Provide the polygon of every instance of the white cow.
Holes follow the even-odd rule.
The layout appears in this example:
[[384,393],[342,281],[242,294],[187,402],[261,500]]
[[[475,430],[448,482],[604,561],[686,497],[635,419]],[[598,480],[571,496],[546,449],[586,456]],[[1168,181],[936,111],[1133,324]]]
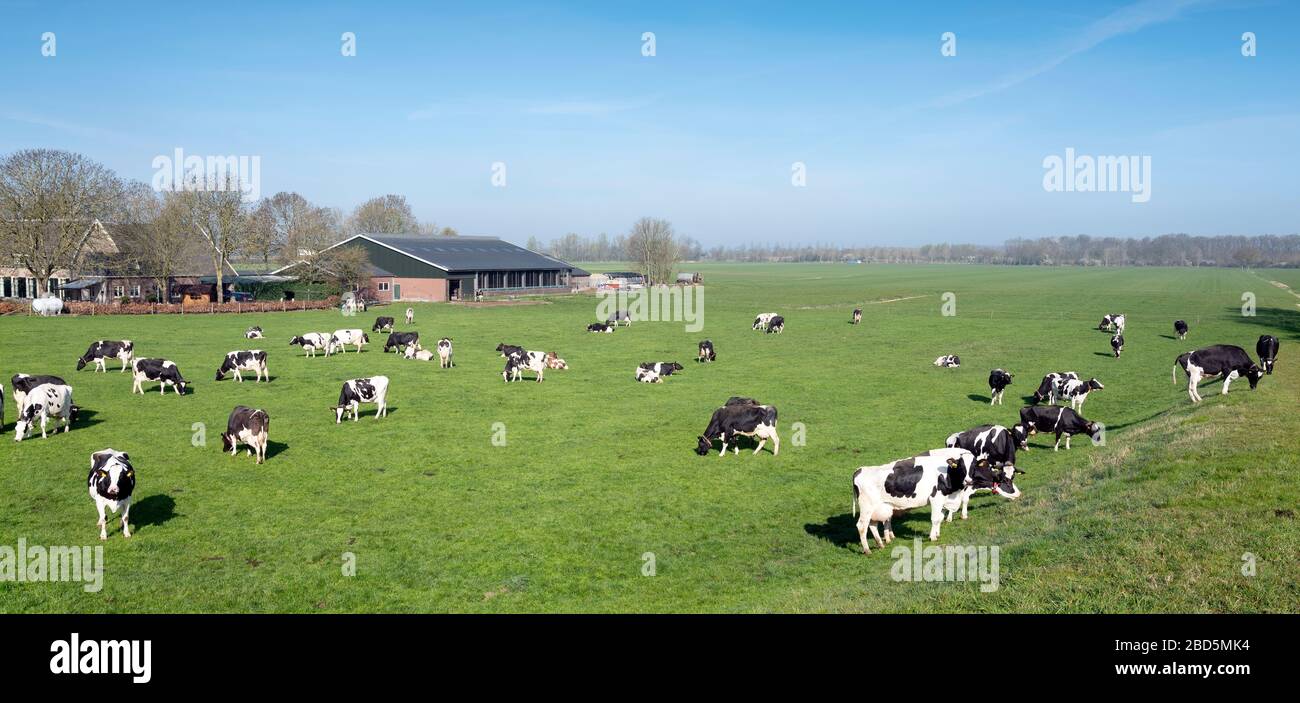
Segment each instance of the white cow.
[[346,353],[346,345],[355,345],[359,354],[363,345],[369,343],[368,335],[362,329],[356,328],[351,329],[340,329],[333,332],[326,348],[326,356],[330,356],[336,349]]

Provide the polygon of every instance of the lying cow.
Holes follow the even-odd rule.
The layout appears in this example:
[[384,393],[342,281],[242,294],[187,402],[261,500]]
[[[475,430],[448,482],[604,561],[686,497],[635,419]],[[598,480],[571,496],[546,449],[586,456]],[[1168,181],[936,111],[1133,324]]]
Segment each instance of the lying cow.
[[1086,434],[1096,441],[1100,441],[1102,429],[1100,423],[1088,421],[1072,409],[1064,407],[1049,407],[1027,406],[1020,411],[1021,424],[1018,436],[1023,450],[1028,448],[1027,438],[1038,433],[1054,433],[1056,437],[1054,451],[1058,450],[1062,435],[1066,437],[1066,448],[1070,450],[1070,438],[1076,434]]
[[676,362],[646,362],[639,364],[640,368],[652,370],[657,374],[663,377],[671,376],[674,372],[684,370],[682,365]]
[[[978,460],[968,450],[944,448],[931,451],[921,455],[876,466],[859,467],[853,474],[853,514],[858,517],[857,528],[864,553],[870,554],[868,532],[881,548],[893,539],[892,518],[895,513],[929,504],[931,508],[930,541],[938,540],[946,509],[950,520],[953,512],[964,504],[974,490],[985,489],[1001,494],[1003,484],[1013,488],[1014,466],[1003,469],[994,468],[985,460]],[[884,539],[877,529],[875,523],[883,523]],[[1008,498],[1020,495],[1017,491],[1006,494]]]
[[372,331],[385,331],[392,332],[395,322],[393,317],[379,316],[372,327]]
[[383,350],[386,354],[390,349],[399,354],[403,347],[414,346],[418,349],[420,349],[418,332],[392,332],[386,341]]
[[12,392],[17,412],[21,412],[25,404],[26,395],[33,389],[43,384],[68,385],[65,380],[60,377],[49,375],[31,375],[20,373],[14,375],[11,379]]
[[141,384],[145,381],[157,381],[160,385],[160,393],[165,395],[165,391],[168,386],[174,387],[177,393],[183,395],[188,382],[181,375],[178,368],[172,361],[158,358],[135,359],[133,366],[133,384],[132,393],[145,394]]
[[79,408],[72,403],[72,388],[65,384],[53,384],[47,383],[34,387],[26,394],[23,405],[18,412],[15,430],[15,441],[21,441],[30,435],[32,428],[39,422],[42,439],[47,438],[47,427],[50,419],[63,420],[63,432],[69,432],[71,423],[76,419]]
[[988,381],[991,395],[990,401],[990,405],[996,404],[1003,404],[1003,399],[1005,388],[1012,384],[1013,375],[999,368],[991,371]]
[[263,339],[263,332],[261,326],[254,326],[247,329],[245,333],[246,339]]
[[389,386],[389,379],[385,376],[375,376],[368,378],[353,379],[344,382],[340,394],[338,404],[332,408],[336,418],[336,424],[340,424],[346,412],[350,411],[353,421],[357,421],[359,417],[359,407],[361,403],[376,403],[376,409],[375,418],[386,417],[387,413],[386,397]]
[[128,521],[132,495],[136,484],[134,470],[127,453],[108,448],[91,454],[91,466],[87,481],[88,493],[96,505],[101,540],[107,540],[106,519],[106,509],[116,514],[120,513],[123,538],[131,537]]
[[942,368],[956,368],[960,366],[960,358],[956,355],[947,355],[936,358],[932,365]]
[[1241,376],[1246,377],[1252,390],[1256,389],[1257,383],[1265,374],[1241,347],[1230,345],[1214,345],[1196,351],[1185,353],[1177,357],[1174,367],[1171,371],[1172,380],[1176,383],[1176,371],[1180,365],[1188,376],[1188,393],[1194,403],[1202,400],[1197,387],[1202,378],[1223,377],[1222,394],[1227,395],[1231,381]]
[[355,329],[344,329],[336,330],[332,335],[326,347],[326,356],[330,356],[337,348],[346,354],[346,345],[354,345],[357,349],[357,354],[361,352],[362,346],[370,341],[367,334],[363,330],[354,328]]
[[752,328],[754,330],[767,330],[770,322],[773,318],[778,316],[777,313],[772,313],[761,313],[756,316]]
[[856,325],[861,323],[862,317],[862,310],[859,308],[855,308],[852,313],[851,325],[852,324]]
[[1090,392],[1104,389],[1103,385],[1097,378],[1092,378],[1087,381],[1076,379],[1063,379],[1060,389],[1059,396],[1069,400],[1070,406],[1074,411],[1080,411]]
[[1078,373],[1071,371],[1065,372],[1052,372],[1045,375],[1033,395],[1033,403],[1036,405],[1047,399],[1050,405],[1055,405],[1056,399],[1060,397],[1063,386],[1066,381],[1079,379]]
[[408,307],[405,311],[405,324],[409,325],[413,324],[414,320],[414,308]]
[[1184,340],[1189,330],[1187,323],[1183,320],[1176,320],[1174,323],[1174,329],[1178,339],[1180,340]]
[[125,371],[130,364],[133,357],[133,342],[129,340],[99,340],[92,343],[87,350],[78,360],[76,368],[79,371],[92,361],[93,361],[98,372],[106,372],[106,360],[112,358],[117,358],[121,363],[120,372]]
[[728,444],[733,445],[733,454],[738,454],[739,450],[737,439],[741,436],[756,437],[759,441],[754,453],[759,453],[769,438],[773,441],[773,456],[779,454],[779,436],[777,432],[777,410],[775,406],[760,405],[750,399],[732,398],[740,402],[734,404],[730,401],[724,406],[715,410],[703,434],[698,437],[696,452],[703,457],[711,450],[713,441],[717,440],[721,442],[720,456],[725,455]]
[[404,353],[404,358],[423,361],[430,361],[434,359],[434,354],[432,351],[421,349],[417,349],[416,345],[408,345]]
[[453,347],[451,338],[442,338],[437,343],[436,347],[440,362],[440,368],[449,368],[454,367],[453,356]]
[[233,373],[237,381],[242,382],[241,371],[253,371],[256,375],[256,381],[261,382],[264,377],[269,383],[269,373],[267,365],[267,352],[260,350],[230,351],[225,357],[222,364],[217,371],[215,380],[220,381],[229,373]]
[[249,456],[256,456],[256,463],[261,465],[265,461],[268,444],[269,416],[265,410],[238,405],[230,413],[226,432],[222,434],[222,450],[236,456],[239,443],[247,444]]
[[1110,342],[1115,358],[1120,358],[1124,345],[1124,338],[1122,334],[1117,333],[1111,338]]
[[652,369],[648,369],[638,366],[634,377],[636,381],[644,383],[662,383],[663,379],[657,372]]
[[592,323],[587,326],[587,331],[595,333],[611,333],[615,331],[616,326],[612,324],[600,323]]
[[704,340],[698,343],[698,349],[697,362],[711,362],[716,360],[716,355],[713,343],[709,340]]
[[1279,341],[1276,336],[1268,335],[1262,335],[1257,342],[1256,348],[1260,361],[1268,375],[1272,374],[1279,347]]
[[547,352],[544,361],[546,368],[556,370],[567,370],[568,366],[566,361],[558,356],[555,352]]
[[328,353],[331,336],[329,333],[308,333],[303,335],[295,336],[290,340],[290,345],[299,345],[305,350],[305,356],[309,356],[314,357],[317,349],[320,349]]

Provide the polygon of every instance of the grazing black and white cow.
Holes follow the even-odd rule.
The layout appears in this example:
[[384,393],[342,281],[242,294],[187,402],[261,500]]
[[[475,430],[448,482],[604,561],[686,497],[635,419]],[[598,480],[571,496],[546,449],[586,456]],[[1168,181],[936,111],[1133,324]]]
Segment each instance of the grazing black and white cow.
[[1057,398],[1061,396],[1064,383],[1069,380],[1078,380],[1078,373],[1071,371],[1065,372],[1052,372],[1045,375],[1033,395],[1033,403],[1036,405],[1044,400],[1048,400],[1050,405],[1055,405]]
[[956,368],[960,366],[960,358],[956,355],[946,355],[936,358],[932,365],[942,368]]
[[1241,347],[1230,345],[1214,345],[1178,356],[1171,372],[1172,381],[1176,382],[1176,371],[1180,365],[1188,376],[1188,392],[1193,402],[1200,402],[1202,398],[1198,391],[1197,386],[1202,379],[1222,375],[1223,379],[1222,394],[1228,394],[1231,380],[1242,376],[1246,377],[1252,390],[1256,388],[1258,382],[1265,374]]
[[133,384],[132,393],[144,394],[142,387],[143,381],[157,381],[160,385],[160,393],[165,395],[165,391],[168,386],[173,386],[178,394],[183,395],[188,382],[182,376],[178,368],[172,361],[159,358],[135,359],[133,366]]
[[760,405],[751,399],[743,398],[732,398],[726,405],[715,410],[703,434],[698,437],[696,452],[703,457],[711,450],[713,441],[718,440],[722,443],[719,456],[725,455],[728,444],[733,445],[733,454],[738,454],[739,450],[737,439],[741,436],[756,437],[759,441],[754,453],[759,453],[769,438],[773,441],[773,456],[779,453],[779,436],[777,432],[778,413],[776,406]]
[[386,354],[390,349],[399,354],[404,346],[414,346],[418,349],[420,348],[418,332],[392,332],[385,342],[383,350]]
[[405,324],[409,325],[413,324],[414,320],[414,308],[408,307],[405,311]]
[[1076,411],[1080,411],[1090,392],[1104,389],[1103,384],[1095,377],[1085,381],[1074,379],[1066,379],[1062,381],[1058,396],[1069,401],[1070,407]]
[[782,334],[784,327],[784,318],[780,315],[776,315],[769,320],[766,332],[769,334]]
[[860,324],[862,319],[862,310],[859,308],[855,308],[852,313],[852,318],[851,323],[855,325]]
[[449,368],[454,367],[453,356],[453,347],[451,338],[442,338],[437,343],[436,347],[440,362],[440,368]]
[[80,370],[93,360],[97,371],[106,373],[106,359],[117,358],[121,363],[120,372],[125,370],[130,364],[133,357],[133,342],[129,340],[97,340],[91,344],[85,353],[78,360],[76,368]]
[[777,313],[767,312],[769,313],[761,313],[756,316],[752,328],[754,330],[767,330],[771,320],[776,317],[779,317]]
[[263,339],[263,332],[261,326],[254,326],[247,329],[245,335],[246,339]]
[[225,357],[222,364],[216,372],[215,380],[220,381],[229,373],[233,373],[237,381],[242,382],[241,371],[255,371],[257,382],[261,382],[264,377],[269,383],[269,373],[267,365],[267,352],[259,350],[230,351]]
[[1003,400],[1005,388],[1012,384],[1013,375],[1000,368],[991,371],[989,377],[988,382],[991,394],[990,405],[996,404],[1003,404]]
[[360,353],[363,345],[369,343],[368,335],[361,329],[357,328],[351,329],[340,329],[333,332],[326,348],[326,356],[330,356],[336,349],[346,353],[346,345],[354,345],[357,349],[357,353]]
[[697,362],[711,362],[716,360],[716,355],[713,343],[709,340],[704,340],[698,343],[698,349]]
[[1258,339],[1256,347],[1257,354],[1260,358],[1260,362],[1268,375],[1272,374],[1279,347],[1279,341],[1276,336],[1268,335],[1263,335]]
[[101,540],[107,540],[106,519],[106,509],[120,516],[123,537],[128,539],[131,535],[128,522],[131,499],[136,483],[134,470],[127,453],[108,448],[91,454],[91,465],[87,481],[88,493],[96,505]]
[[616,312],[606,320],[606,324],[610,325],[614,325],[621,323],[625,326],[630,326],[632,320],[629,311],[621,310]]
[[250,457],[255,455],[257,465],[265,461],[268,444],[269,416],[265,410],[238,405],[232,411],[228,419],[227,431],[222,434],[222,450],[236,456],[239,443],[247,444]]
[[325,350],[328,354],[329,345],[331,337],[330,333],[308,333],[303,335],[295,336],[290,340],[290,345],[299,345],[305,350],[305,356],[309,356],[314,357],[317,349]]
[[1099,423],[1088,421],[1073,409],[1065,407],[1049,407],[1027,406],[1020,411],[1021,449],[1028,449],[1027,437],[1039,433],[1054,433],[1056,437],[1054,452],[1059,448],[1061,436],[1066,436],[1066,449],[1070,449],[1070,438],[1076,434],[1086,434],[1096,441],[1100,441],[1100,434],[1103,428]]
[[[870,553],[868,532],[881,548],[893,539],[892,518],[894,514],[929,504],[931,508],[931,529],[929,535],[931,542],[939,538],[945,509],[950,521],[953,512],[968,503],[970,494],[976,490],[987,489],[1011,499],[1019,497],[1019,491],[1013,487],[1014,467],[994,468],[985,460],[977,460],[971,452],[957,448],[935,449],[921,455],[876,466],[859,467],[853,474],[853,514],[858,517],[857,528],[864,553]],[[874,523],[882,523],[884,528],[883,540]]]
[[42,439],[47,437],[47,426],[51,418],[63,421],[63,432],[69,432],[71,423],[76,419],[79,408],[72,403],[72,388],[65,384],[54,384],[46,383],[32,388],[25,396],[23,406],[19,409],[15,430],[15,441],[23,441],[38,422],[40,426]]
[[1123,333],[1126,323],[1126,319],[1124,314],[1112,313],[1104,316],[1098,326],[1099,331]]
[[1126,325],[1126,316],[1123,314],[1118,314],[1113,317],[1113,322],[1116,333],[1121,334],[1124,332]]
[[507,357],[523,355],[525,351],[522,347],[501,343],[496,348],[502,357]]
[[677,362],[646,362],[639,364],[640,368],[652,370],[657,374],[664,377],[671,376],[674,372],[684,370],[683,366]]
[[616,326],[612,324],[598,323],[592,323],[587,326],[587,331],[597,333],[611,333],[615,331]]
[[537,382],[543,381],[546,364],[546,353],[542,352],[520,350],[520,354],[512,354],[507,357],[507,361],[502,373],[503,378],[506,382],[523,380],[522,375],[525,370],[535,373]]
[[663,383],[662,376],[652,369],[649,369],[638,366],[634,377],[636,381],[644,383]]
[[1100,331],[1108,332],[1112,331],[1114,314],[1105,314],[1096,328]]
[[985,458],[994,466],[1005,464],[1014,465],[1016,461],[1016,452],[1018,444],[1015,434],[1006,427],[999,425],[984,425],[950,435],[946,441],[946,447],[963,449],[973,453],[977,459]]
[[385,376],[375,376],[368,378],[353,379],[344,382],[340,394],[338,404],[332,408],[335,414],[337,424],[341,423],[346,412],[350,411],[353,421],[357,421],[359,416],[359,407],[361,403],[376,403],[375,419],[387,416],[387,407],[386,398],[389,387],[389,379]]
[[1176,320],[1174,323],[1174,329],[1179,340],[1184,340],[1189,330],[1187,323],[1183,320]]
[[376,319],[371,331],[385,331],[392,332],[395,322],[393,317],[381,316]]
[[65,380],[60,377],[49,375],[31,375],[20,373],[14,375],[11,379],[13,397],[17,411],[21,412],[25,404],[26,395],[33,389],[43,384],[68,385]]
[[1124,338],[1122,334],[1117,333],[1111,337],[1110,343],[1115,357],[1119,358],[1123,350],[1124,342]]

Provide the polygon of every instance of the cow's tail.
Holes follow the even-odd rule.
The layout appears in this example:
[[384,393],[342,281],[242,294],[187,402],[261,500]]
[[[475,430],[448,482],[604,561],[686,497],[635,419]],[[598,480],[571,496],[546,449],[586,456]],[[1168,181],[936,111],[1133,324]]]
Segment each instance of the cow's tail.
[[851,482],[853,497],[851,508],[851,515],[856,518],[859,499],[859,489],[856,482],[857,477],[861,474],[861,469],[854,472]]

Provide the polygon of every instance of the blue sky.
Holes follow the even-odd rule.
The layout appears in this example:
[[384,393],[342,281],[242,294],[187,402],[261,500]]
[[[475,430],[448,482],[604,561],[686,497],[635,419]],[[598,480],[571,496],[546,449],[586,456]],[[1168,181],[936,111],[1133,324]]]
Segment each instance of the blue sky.
[[[348,209],[370,196],[404,193],[422,219],[513,240],[624,231],[641,215],[669,218],[680,232],[712,245],[757,242],[912,244],[938,241],[997,243],[1014,236],[1296,233],[1300,228],[1300,3],[1265,0],[1011,3],[751,2],[233,3],[0,2],[0,152],[39,146],[81,151],[128,177],[150,181],[154,156],[173,153],[259,155],[262,195],[292,189],[321,204]],[[1128,193],[1046,192],[1043,159],[1069,148],[1088,155],[1151,155],[1151,200],[1135,204]],[[1242,32],[1256,33],[1257,56],[1242,57]],[[357,35],[357,56],[340,55],[343,32]],[[942,33],[955,33],[957,56],[940,55]],[[57,56],[41,56],[43,32],[55,32]],[[506,187],[492,186],[492,163],[506,164]],[[642,57],[642,33],[655,33],[656,56]],[[790,183],[795,162],[806,164],[806,187]]]

